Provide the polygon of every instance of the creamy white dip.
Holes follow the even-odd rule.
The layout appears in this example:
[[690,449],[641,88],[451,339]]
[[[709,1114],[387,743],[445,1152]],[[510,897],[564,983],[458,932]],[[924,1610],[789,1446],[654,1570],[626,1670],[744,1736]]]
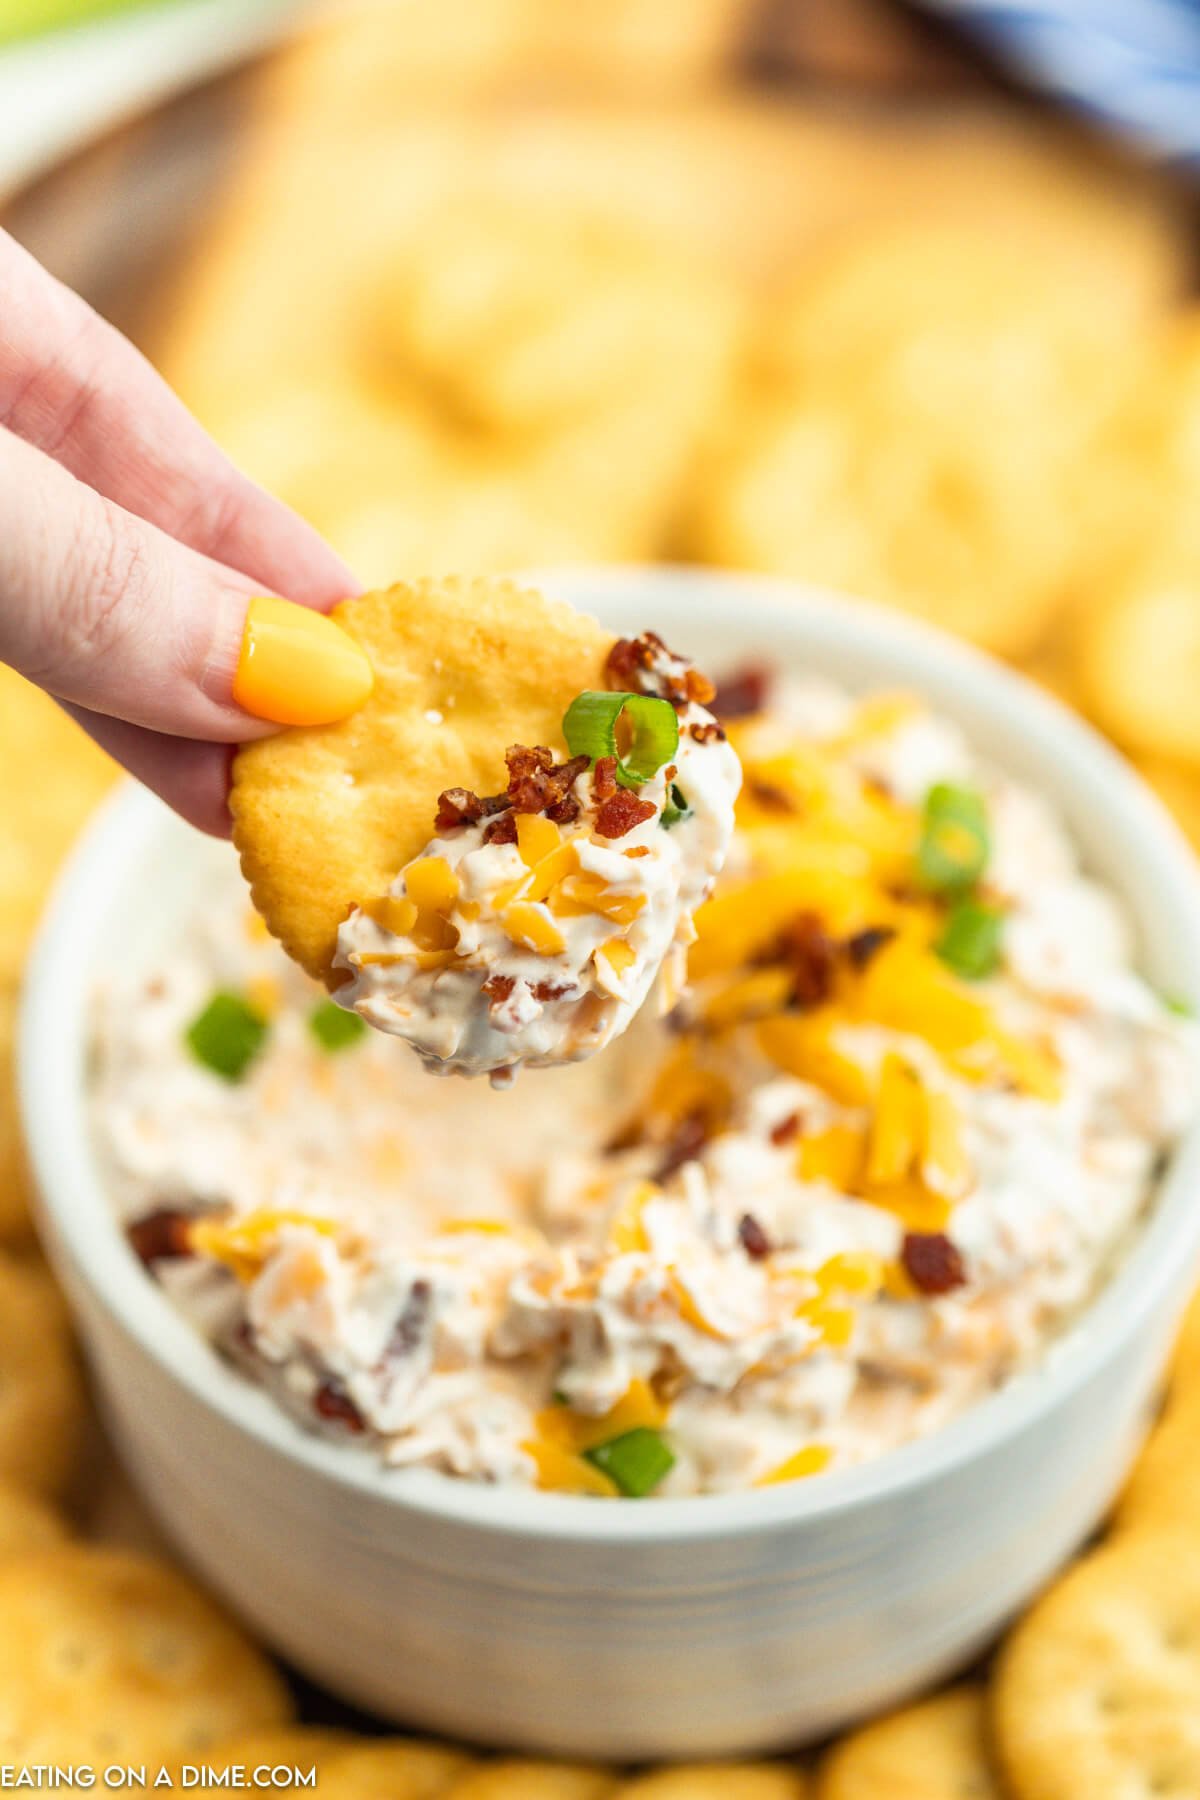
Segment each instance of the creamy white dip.
[[[859,702],[824,684],[781,688],[767,713],[730,730],[747,775],[737,835],[714,897],[700,913],[690,990],[667,1020],[642,1015],[602,1056],[501,1090],[425,1079],[417,1062],[375,1031],[331,1053],[310,1025],[323,999],[254,928],[220,847],[193,919],[169,953],[96,995],[92,1119],[117,1208],[157,1274],[201,1329],[304,1422],[401,1465],[425,1465],[471,1479],[611,1493],[606,1446],[635,1432],[667,1450],[653,1479],[657,1495],[727,1491],[863,1461],[932,1429],[1038,1361],[1106,1278],[1152,1198],[1160,1162],[1198,1109],[1197,1034],[1138,974],[1128,926],[1116,898],[1082,871],[1061,822],[1039,797],[977,761],[958,730],[912,703]],[[998,948],[982,975],[961,977],[938,950],[953,905],[922,893],[913,869],[926,794],[945,781],[970,785],[986,808],[991,846],[973,898],[1001,917]],[[265,1039],[237,1082],[198,1062],[184,1035],[215,989],[247,997],[267,1021]],[[656,869],[673,938],[683,880],[656,818]],[[195,1255],[163,1257],[182,1216],[201,1216]],[[457,862],[466,886],[481,846],[464,833]]]
[[[336,999],[379,1029],[405,1039],[437,1073],[485,1074],[501,1082],[518,1066],[541,1068],[591,1057],[625,1030],[662,972],[667,1001],[680,992],[693,914],[713,886],[731,841],[740,771],[736,756],[705,709],[693,703],[679,714],[680,743],[672,759],[635,790],[645,817],[618,835],[605,835],[594,770],[584,770],[571,785],[580,816],[564,829],[541,819],[550,840],[541,853],[555,885],[539,881],[539,864],[522,844],[488,839],[502,812],[433,838],[415,861],[422,870],[435,863],[449,898],[441,914],[455,947],[443,952],[425,950],[409,930],[389,928],[393,915],[356,908],[340,929],[335,966],[351,972]],[[396,878],[388,898],[404,902],[415,887],[412,864]]]

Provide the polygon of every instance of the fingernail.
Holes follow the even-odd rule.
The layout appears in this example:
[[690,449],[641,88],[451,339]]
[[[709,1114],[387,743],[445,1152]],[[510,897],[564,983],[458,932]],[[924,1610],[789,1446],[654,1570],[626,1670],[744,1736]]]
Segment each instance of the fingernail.
[[311,609],[275,596],[258,596],[250,601],[233,689],[233,701],[253,716],[284,725],[314,725],[335,722],[357,709],[371,693],[374,677],[370,662],[360,646],[331,619]]

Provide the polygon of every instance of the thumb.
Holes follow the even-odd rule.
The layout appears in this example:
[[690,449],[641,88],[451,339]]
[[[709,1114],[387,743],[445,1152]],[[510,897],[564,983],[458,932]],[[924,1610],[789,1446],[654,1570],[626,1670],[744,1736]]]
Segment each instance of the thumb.
[[273,724],[320,724],[346,715],[365,699],[372,685],[371,667],[361,648],[324,614],[260,592],[246,577],[187,548],[99,495],[33,447],[0,429],[0,657],[62,700],[167,734],[233,743],[262,734]]

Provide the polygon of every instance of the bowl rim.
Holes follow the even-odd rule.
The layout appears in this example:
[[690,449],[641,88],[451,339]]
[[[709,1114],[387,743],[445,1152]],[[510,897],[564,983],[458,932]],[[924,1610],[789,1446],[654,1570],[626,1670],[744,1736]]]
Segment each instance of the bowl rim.
[[[584,1498],[478,1484],[430,1471],[387,1468],[370,1450],[344,1446],[309,1432],[217,1355],[141,1268],[118,1227],[90,1143],[86,1114],[86,1019],[90,946],[138,860],[169,817],[161,803],[130,780],[122,784],[92,819],[57,879],[27,966],[18,1039],[19,1099],[39,1207],[75,1277],[144,1355],[228,1424],[313,1475],[423,1518],[500,1537],[549,1537],[589,1546],[680,1543],[743,1537],[827,1521],[858,1507],[893,1501],[983,1455],[999,1450],[1101,1373],[1106,1360],[1168,1304],[1182,1262],[1200,1262],[1200,1208],[1189,1202],[1200,1190],[1200,1120],[1177,1147],[1146,1222],[1100,1291],[1052,1342],[1042,1360],[934,1431],[860,1466],[780,1487],[599,1507]],[[529,577],[578,605],[646,590],[648,610],[674,592],[703,607],[739,597],[750,638],[779,617],[814,649],[853,655],[868,631],[874,652],[961,694],[963,709],[1030,737],[1055,765],[1060,786],[1103,787],[1107,830],[1140,858],[1169,913],[1183,996],[1200,1003],[1200,864],[1164,807],[1112,746],[1059,700],[981,652],[921,622],[820,588],[771,576],[653,566],[539,570]],[[74,1055],[63,1056],[64,1023]]]

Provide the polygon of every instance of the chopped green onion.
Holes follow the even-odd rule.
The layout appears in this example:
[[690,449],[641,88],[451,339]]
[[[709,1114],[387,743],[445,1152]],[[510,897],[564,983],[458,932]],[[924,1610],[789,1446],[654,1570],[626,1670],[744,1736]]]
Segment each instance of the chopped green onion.
[[[628,789],[638,787],[672,759],[678,749],[679,733],[678,717],[669,702],[657,697],[637,694],[584,691],[573,700],[563,719],[563,731],[571,755],[588,755],[594,762],[602,757],[616,757],[616,780]],[[623,716],[632,730],[632,740],[628,753],[622,758],[617,747],[617,723]]]
[[611,1479],[623,1495],[634,1498],[645,1497],[661,1482],[675,1464],[675,1457],[660,1431],[647,1427],[638,1427],[585,1452],[585,1459]]
[[317,1003],[308,1016],[308,1025],[316,1039],[327,1052],[334,1053],[349,1047],[361,1039],[367,1028],[363,1019],[357,1013],[344,1009],[331,1000]]
[[267,1023],[243,998],[233,992],[217,991],[186,1030],[185,1039],[194,1056],[214,1073],[231,1082],[240,1080],[264,1043],[268,1032]]
[[942,933],[935,945],[936,954],[954,971],[969,980],[980,980],[994,973],[999,964],[1005,921],[1004,913],[996,907],[968,899],[954,905],[947,916]]
[[917,856],[918,873],[925,888],[933,893],[963,895],[976,883],[986,866],[991,848],[986,807],[982,797],[973,789],[950,784],[936,784],[925,797]]
[[665,829],[669,829],[690,815],[691,811],[690,805],[678,786],[673,783],[669,790],[668,799],[660,817],[660,823]]
[[1159,997],[1168,1011],[1177,1016],[1190,1019],[1196,1017],[1196,1008],[1186,997],[1170,992],[1162,992]]

